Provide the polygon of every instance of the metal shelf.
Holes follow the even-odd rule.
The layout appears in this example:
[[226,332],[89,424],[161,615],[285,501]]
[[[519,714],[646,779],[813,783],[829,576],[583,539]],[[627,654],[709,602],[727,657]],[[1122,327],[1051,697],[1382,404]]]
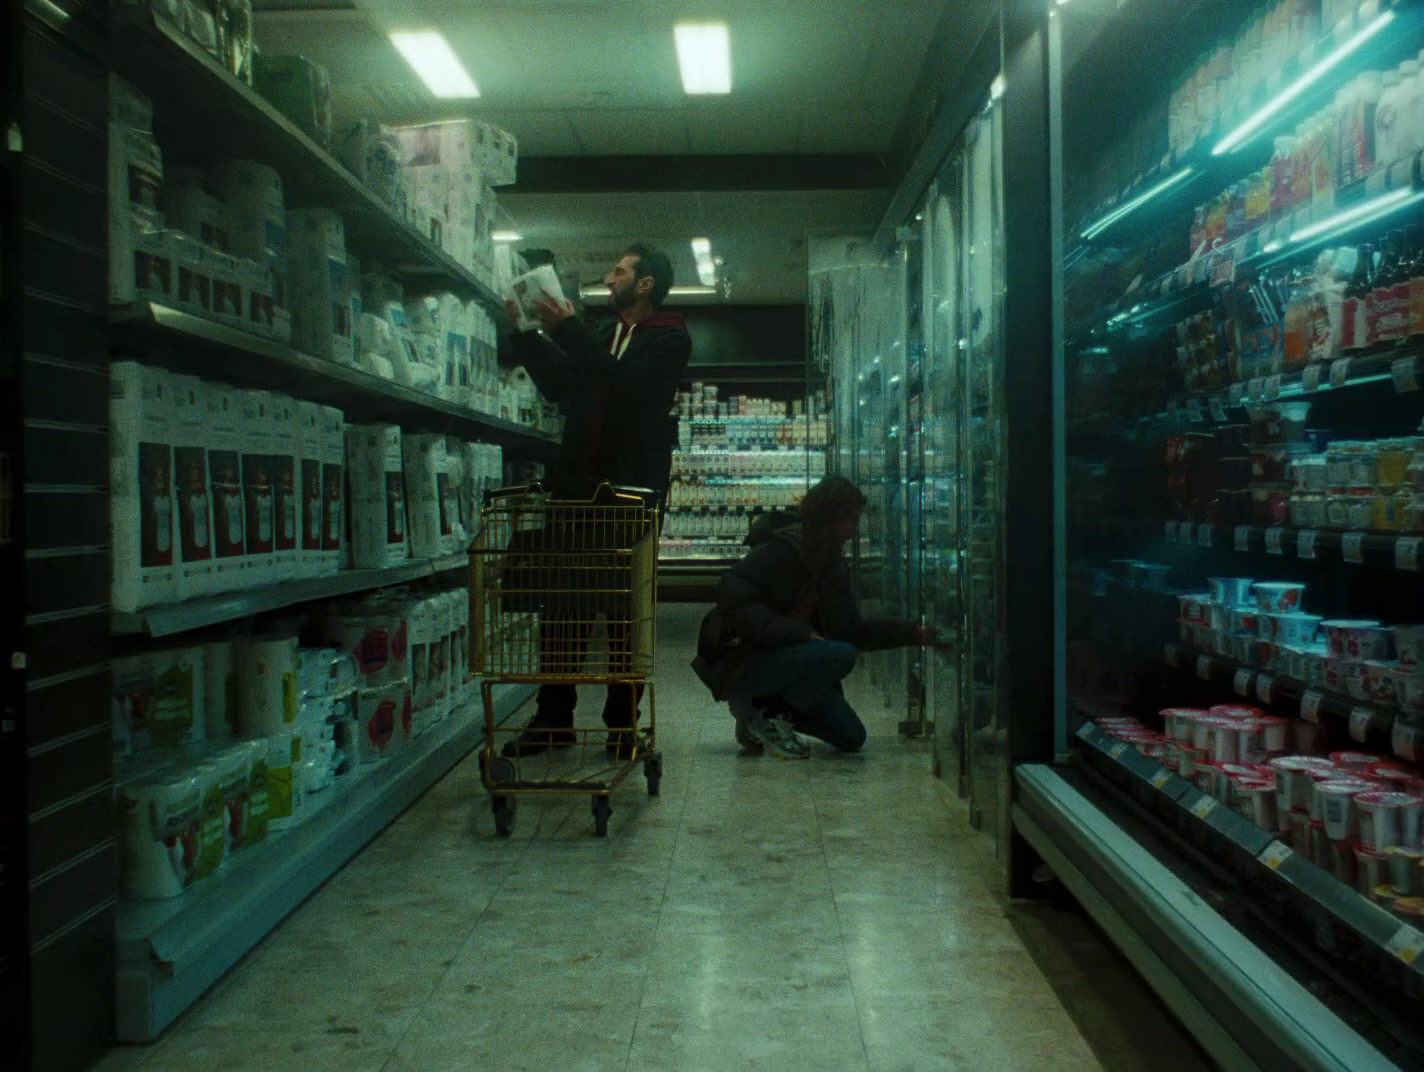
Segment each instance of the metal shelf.
[[386,569],[346,570],[327,576],[302,579],[154,607],[131,613],[114,612],[110,630],[116,634],[164,637],[274,611],[312,601],[332,598],[413,581],[468,567],[468,556],[462,553],[441,558],[416,560]]
[[174,24],[145,6],[125,8],[114,19],[111,59],[116,72],[132,82],[153,101],[165,162],[201,165],[248,157],[274,167],[281,174],[288,208],[324,207],[342,213],[349,248],[360,259],[377,261],[410,281],[418,281],[430,290],[448,290],[477,301],[493,312],[503,309],[499,297],[467,268],[426,238],[254,90],[238,80]]
[[1239,696],[1255,699],[1310,721],[1317,721],[1327,716],[1347,721],[1351,737],[1359,743],[1375,743],[1385,750],[1393,751],[1392,732],[1398,711],[1307,684],[1294,678],[1247,666],[1220,656],[1169,643],[1163,647],[1163,660],[1169,667],[1187,672],[1208,683],[1229,684]]
[[[484,718],[477,699],[456,720],[448,720],[411,744],[403,755],[361,769],[308,799],[307,815],[298,825],[272,833],[260,844],[236,854],[226,868],[176,899],[154,902],[121,902],[117,910],[118,972],[117,1039],[130,1042],[151,1041],[288,914],[484,739]],[[507,721],[537,691],[531,685],[502,685],[495,688],[496,720]]]
[[1179,820],[1206,827],[1258,862],[1260,879],[1272,875],[1314,903],[1321,910],[1360,936],[1378,955],[1395,960],[1414,975],[1424,975],[1424,958],[1417,955],[1424,947],[1424,934],[1364,897],[1210,795],[1204,793],[1126,743],[1111,737],[1091,722],[1084,722],[1077,731],[1078,746],[1092,751],[1123,770],[1161,798]]
[[[133,334],[129,345],[119,355],[235,385],[287,392],[296,397],[341,408],[349,420],[397,422],[406,430],[438,432],[468,439],[494,443],[536,458],[555,456],[560,438],[523,425],[481,414],[435,396],[399,385],[352,367],[308,355],[282,343],[153,302],[141,302],[113,311],[113,322]],[[158,340],[172,345],[138,345]]]

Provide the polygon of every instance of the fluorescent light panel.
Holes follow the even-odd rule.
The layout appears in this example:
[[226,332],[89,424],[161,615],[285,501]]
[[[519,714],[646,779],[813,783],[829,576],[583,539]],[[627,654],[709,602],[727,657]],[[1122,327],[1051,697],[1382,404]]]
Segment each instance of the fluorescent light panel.
[[[718,293],[718,288],[713,285],[684,285],[671,287],[668,293],[672,296],[710,296]],[[582,297],[587,298],[608,297],[609,289],[605,286],[584,286],[579,289]]]
[[1184,180],[1194,173],[1193,167],[1186,167],[1166,179],[1105,216],[1082,232],[1082,239],[1091,239],[1153,198]]
[[679,23],[674,28],[675,40],[684,91],[690,95],[725,94],[731,91],[730,40],[726,23]]
[[414,71],[437,98],[448,99],[474,98],[479,96],[478,88],[442,34],[438,30],[389,33],[390,40]]
[[702,285],[710,287],[716,284],[716,265],[712,256],[710,240],[704,237],[692,238],[690,243],[696,265],[697,274]]
[[492,242],[501,243],[510,243],[517,242],[522,240],[522,235],[514,231],[494,231],[491,235]]
[[1396,18],[1393,10],[1382,12],[1371,22],[1319,61],[1274,98],[1223,138],[1212,150],[1213,155],[1221,155],[1241,147],[1271,119],[1336,66]]
[[1384,216],[1407,204],[1411,204],[1424,199],[1424,193],[1417,193],[1409,188],[1401,188],[1367,201],[1319,222],[1307,226],[1293,233],[1289,240],[1291,244],[1300,243],[1327,233],[1338,231],[1348,226],[1357,226]]

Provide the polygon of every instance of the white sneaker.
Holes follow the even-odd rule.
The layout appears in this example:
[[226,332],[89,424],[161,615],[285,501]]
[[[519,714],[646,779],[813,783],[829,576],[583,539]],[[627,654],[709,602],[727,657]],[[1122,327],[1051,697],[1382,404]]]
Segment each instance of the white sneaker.
[[728,705],[736,720],[736,739],[749,752],[765,749],[778,758],[795,759],[804,759],[810,756],[810,746],[798,735],[788,721],[781,719],[768,719],[762,711],[745,698],[728,700]]

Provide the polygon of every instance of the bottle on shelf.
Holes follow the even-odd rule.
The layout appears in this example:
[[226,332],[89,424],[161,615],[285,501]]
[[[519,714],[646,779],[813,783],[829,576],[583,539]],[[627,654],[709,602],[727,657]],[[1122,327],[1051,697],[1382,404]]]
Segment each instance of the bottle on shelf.
[[1369,309],[1373,274],[1374,250],[1372,244],[1366,243],[1360,246],[1354,271],[1347,286],[1342,311],[1342,349],[1346,352],[1356,352],[1364,348],[1367,342]]
[[1404,238],[1402,230],[1391,230],[1386,236],[1383,245],[1383,252],[1373,280],[1370,308],[1367,320],[1367,346],[1387,343],[1399,337],[1404,327],[1398,322],[1396,303],[1398,277]]

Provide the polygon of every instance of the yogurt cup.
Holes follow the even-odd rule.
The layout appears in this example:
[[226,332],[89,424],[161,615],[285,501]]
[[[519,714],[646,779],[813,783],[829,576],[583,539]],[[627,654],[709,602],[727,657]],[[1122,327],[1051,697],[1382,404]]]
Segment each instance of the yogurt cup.
[[1232,631],[1232,609],[1226,605],[1218,602],[1209,602],[1205,605],[1206,615],[1206,622],[1213,631],[1220,633],[1228,633]]
[[1386,789],[1424,797],[1424,780],[1417,771],[1405,769],[1391,763],[1386,762],[1377,765],[1370,771],[1369,778],[1379,783]]
[[1237,811],[1247,819],[1262,829],[1273,832],[1277,829],[1277,813],[1274,781],[1269,779],[1238,779],[1233,784]]
[[1329,656],[1345,661],[1360,662],[1368,660],[1384,660],[1389,658],[1392,632],[1375,620],[1360,620],[1336,619],[1320,622],[1320,628],[1326,633]]
[[1207,757],[1205,750],[1182,744],[1178,748],[1179,765],[1177,771],[1180,777],[1189,780],[1194,780],[1198,766],[1206,765]]
[[1210,598],[1210,593],[1200,593],[1182,594],[1178,596],[1179,606],[1179,615],[1182,620],[1193,622],[1200,622],[1207,621],[1207,611],[1206,606]]
[[1212,717],[1239,720],[1260,718],[1264,713],[1259,707],[1239,704],[1220,704],[1208,709],[1207,714]]
[[1386,706],[1395,706],[1397,702],[1397,689],[1396,680],[1399,675],[1397,663],[1371,660],[1364,663],[1363,679],[1365,692],[1370,699],[1379,704]]
[[1328,836],[1333,840],[1357,840],[1359,835],[1358,813],[1353,800],[1361,794],[1377,791],[1377,784],[1366,780],[1341,778],[1316,782],[1313,788],[1312,816],[1323,821]]
[[1259,636],[1260,622],[1260,613],[1253,607],[1238,607],[1230,609],[1229,624],[1230,630],[1235,636],[1254,637]]
[[1365,663],[1345,660],[1341,665],[1341,675],[1345,691],[1351,698],[1365,702],[1371,698],[1366,688],[1365,679]]
[[1390,865],[1390,882],[1401,895],[1407,897],[1417,897],[1424,893],[1424,883],[1420,881],[1424,876],[1419,867],[1424,861],[1424,853],[1417,849],[1395,846],[1386,851]]
[[1390,860],[1386,854],[1362,845],[1355,849],[1357,889],[1362,895],[1372,899],[1377,888],[1388,884],[1390,876]]
[[1242,724],[1245,728],[1241,737],[1239,759],[1243,764],[1261,764],[1271,756],[1286,751],[1290,720],[1273,716],[1264,717],[1246,720]]
[[1356,888],[1357,876],[1356,844],[1352,842],[1337,842],[1331,842],[1330,851],[1330,863],[1327,869],[1335,878],[1351,888]]
[[1309,813],[1312,803],[1315,782],[1333,772],[1333,765],[1321,756],[1276,756],[1266,763],[1274,771],[1277,795],[1277,808],[1282,814],[1294,810]]
[[1306,585],[1298,582],[1257,582],[1252,585],[1251,590],[1258,608],[1263,612],[1281,614],[1298,612],[1302,601]]
[[1329,758],[1333,765],[1343,772],[1367,775],[1375,769],[1381,762],[1381,757],[1376,754],[1353,750],[1343,750],[1330,753]]
[[1424,625],[1395,625],[1392,631],[1401,669],[1412,672],[1424,665]]
[[1405,673],[1401,672],[1395,676],[1396,702],[1404,711],[1414,714],[1424,713],[1424,672]]
[[1167,737],[1175,741],[1182,742],[1191,741],[1191,725],[1196,719],[1207,716],[1207,712],[1203,709],[1174,707],[1162,709],[1159,713],[1163,719]]
[[1270,615],[1273,631],[1272,639],[1278,644],[1299,647],[1313,643],[1322,620],[1321,616],[1303,613]]
[[1244,606],[1252,602],[1251,594],[1254,581],[1250,578],[1208,578],[1207,582],[1211,593],[1212,601],[1228,607]]
[[1424,820],[1424,799],[1413,794],[1390,791],[1373,791],[1355,795],[1354,800],[1359,816],[1360,841],[1363,845],[1381,853],[1395,846],[1414,848],[1420,844],[1421,824]]

